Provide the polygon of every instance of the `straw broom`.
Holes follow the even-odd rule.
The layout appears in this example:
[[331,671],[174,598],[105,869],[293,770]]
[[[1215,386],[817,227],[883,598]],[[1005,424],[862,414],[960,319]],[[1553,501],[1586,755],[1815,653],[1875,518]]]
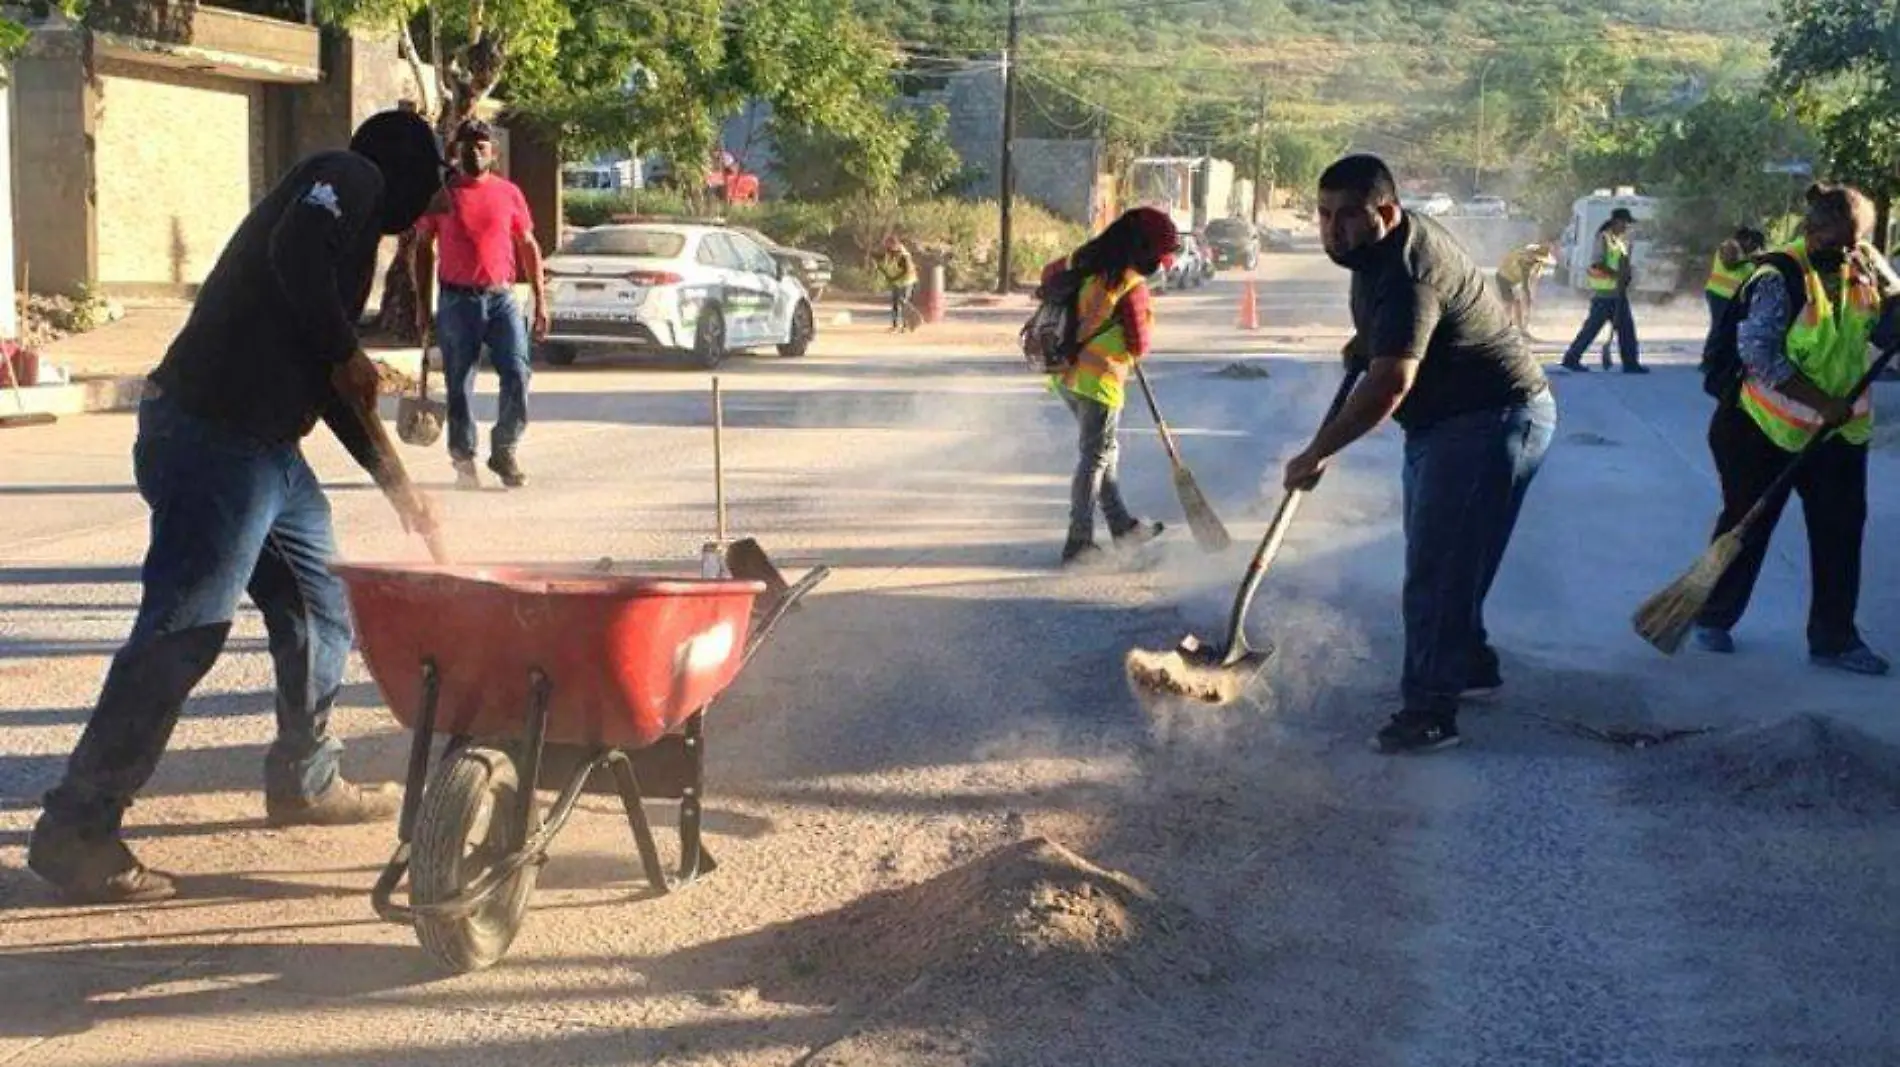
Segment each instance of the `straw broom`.
[[[1686,573],[1642,603],[1632,619],[1636,633],[1667,656],[1675,654],[1712,594],[1717,583],[1740,554],[1745,538],[1767,510],[1769,502],[1786,496],[1803,466],[1834,430],[1826,427],[1817,432],[1732,529],[1716,538]],[[1883,371],[1900,349],[1890,345],[1882,352],[1844,400],[1851,407]]]

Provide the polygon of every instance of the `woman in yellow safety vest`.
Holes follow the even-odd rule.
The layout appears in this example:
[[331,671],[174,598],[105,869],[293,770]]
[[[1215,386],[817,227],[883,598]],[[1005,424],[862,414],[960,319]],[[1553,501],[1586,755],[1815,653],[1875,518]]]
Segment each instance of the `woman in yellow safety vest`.
[[1705,294],[1710,314],[1710,336],[1711,340],[1724,313],[1740,288],[1754,274],[1756,267],[1754,257],[1763,252],[1767,239],[1761,231],[1748,227],[1738,227],[1729,238],[1721,243],[1713,255],[1710,272],[1705,288]]
[[[1808,189],[1804,236],[1780,251],[1799,268],[1801,293],[1790,292],[1791,279],[1774,265],[1762,265],[1748,282],[1748,317],[1738,326],[1737,348],[1747,376],[1735,400],[1719,405],[1707,434],[1725,498],[1715,536],[1732,529],[1817,432],[1830,435],[1799,471],[1793,484],[1802,501],[1808,536],[1813,588],[1806,634],[1813,663],[1869,676],[1887,674],[1890,663],[1867,647],[1856,626],[1872,410],[1868,393],[1851,406],[1844,400],[1869,367],[1870,343],[1888,344],[1894,337],[1890,298],[1900,287],[1883,257],[1864,244],[1874,225],[1872,202],[1853,187],[1818,184]],[[1739,556],[1717,584],[1693,635],[1699,648],[1721,654],[1735,651],[1730,630],[1741,621],[1786,497],[1767,501],[1768,513],[1752,526]]]
[[1094,514],[1099,503],[1116,546],[1137,545],[1159,536],[1164,524],[1135,518],[1122,499],[1118,479],[1118,428],[1125,383],[1135,362],[1149,350],[1152,318],[1146,279],[1167,264],[1179,247],[1179,236],[1172,218],[1157,209],[1145,207],[1130,210],[1069,256],[1045,265],[1041,279],[1046,286],[1070,270],[1083,276],[1075,307],[1076,337],[1083,342],[1075,360],[1051,385],[1075,415],[1079,430],[1079,461],[1072,481],[1069,531],[1061,557],[1064,567],[1098,561],[1104,553],[1094,540]]
[[893,234],[886,238],[883,250],[876,262],[877,268],[889,292],[892,318],[891,332],[907,332],[910,327],[910,320],[906,313],[911,310],[911,303],[918,281],[918,274],[913,256],[898,236]]
[[1623,371],[1630,374],[1646,374],[1649,370],[1640,364],[1638,339],[1628,297],[1628,290],[1633,276],[1628,231],[1634,221],[1632,211],[1619,206],[1598,230],[1587,277],[1591,298],[1587,317],[1565,354],[1559,369],[1579,373],[1587,371],[1583,356],[1605,325],[1611,325],[1617,342]]

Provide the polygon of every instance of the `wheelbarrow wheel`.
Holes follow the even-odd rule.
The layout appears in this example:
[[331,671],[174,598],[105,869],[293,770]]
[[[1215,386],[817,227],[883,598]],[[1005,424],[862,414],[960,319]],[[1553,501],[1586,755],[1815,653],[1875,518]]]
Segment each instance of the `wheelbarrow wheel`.
[[[440,765],[429,781],[418,815],[411,873],[413,902],[421,906],[451,901],[503,858],[522,847],[525,829],[513,818],[519,787],[515,764],[506,752],[473,746]],[[505,955],[520,927],[539,866],[528,862],[471,914],[457,918],[417,914],[417,936],[424,949],[448,968],[461,973],[486,968]]]

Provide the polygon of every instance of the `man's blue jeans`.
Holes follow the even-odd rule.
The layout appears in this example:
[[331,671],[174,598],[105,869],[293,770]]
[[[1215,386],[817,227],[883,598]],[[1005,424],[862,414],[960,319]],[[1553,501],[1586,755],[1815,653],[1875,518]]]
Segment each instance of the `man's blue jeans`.
[[1554,399],[1548,391],[1519,405],[1458,415],[1406,435],[1403,479],[1406,570],[1403,598],[1406,654],[1401,688],[1406,710],[1452,715],[1478,664],[1489,655],[1483,607],[1505,553],[1526,492],[1553,438],[1557,417]]
[[265,759],[266,795],[293,802],[316,799],[335,781],[341,745],[329,735],[328,717],[339,690],[352,638],[344,587],[326,568],[335,551],[329,503],[296,444],[267,445],[189,414],[160,396],[142,402],[134,456],[135,482],[151,510],[151,540],[142,568],[143,596],[131,635],[111,664],[101,695],[61,783],[43,798],[48,819],[96,834],[116,833],[124,810],[153,773],[190,692],[212,666],[226,641],[240,596],[247,592],[262,614],[275,667],[277,736]]
[[1094,515],[1098,501],[1107,521],[1111,535],[1122,536],[1138,525],[1138,521],[1129,511],[1121,494],[1118,475],[1118,431],[1120,411],[1096,400],[1078,395],[1058,385],[1056,389],[1077,420],[1079,456],[1072,482],[1070,522],[1067,545],[1078,546],[1093,541]]
[[1639,341],[1628,297],[1598,296],[1591,299],[1586,319],[1563,357],[1565,366],[1575,366],[1581,363],[1589,348],[1595,341],[1604,326],[1613,323],[1620,360],[1625,368],[1638,366],[1640,362]]
[[530,344],[527,325],[511,289],[480,291],[445,287],[441,291],[436,324],[438,342],[442,351],[448,398],[450,455],[457,460],[473,460],[478,450],[478,433],[472,413],[476,373],[484,345],[500,382],[499,414],[491,439],[492,454],[513,454],[528,424],[528,388],[530,376]]

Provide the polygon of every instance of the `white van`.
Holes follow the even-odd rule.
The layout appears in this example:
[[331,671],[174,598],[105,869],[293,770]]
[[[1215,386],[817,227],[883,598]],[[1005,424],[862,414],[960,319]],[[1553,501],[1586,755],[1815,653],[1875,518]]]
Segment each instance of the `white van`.
[[1675,295],[1681,275],[1681,264],[1675,253],[1656,244],[1654,226],[1662,202],[1654,197],[1636,195],[1632,187],[1620,187],[1614,190],[1600,189],[1574,202],[1571,219],[1560,240],[1559,262],[1555,278],[1572,289],[1588,292],[1588,274],[1596,233],[1616,208],[1627,208],[1636,220],[1629,233],[1633,265],[1632,292],[1660,296]]

